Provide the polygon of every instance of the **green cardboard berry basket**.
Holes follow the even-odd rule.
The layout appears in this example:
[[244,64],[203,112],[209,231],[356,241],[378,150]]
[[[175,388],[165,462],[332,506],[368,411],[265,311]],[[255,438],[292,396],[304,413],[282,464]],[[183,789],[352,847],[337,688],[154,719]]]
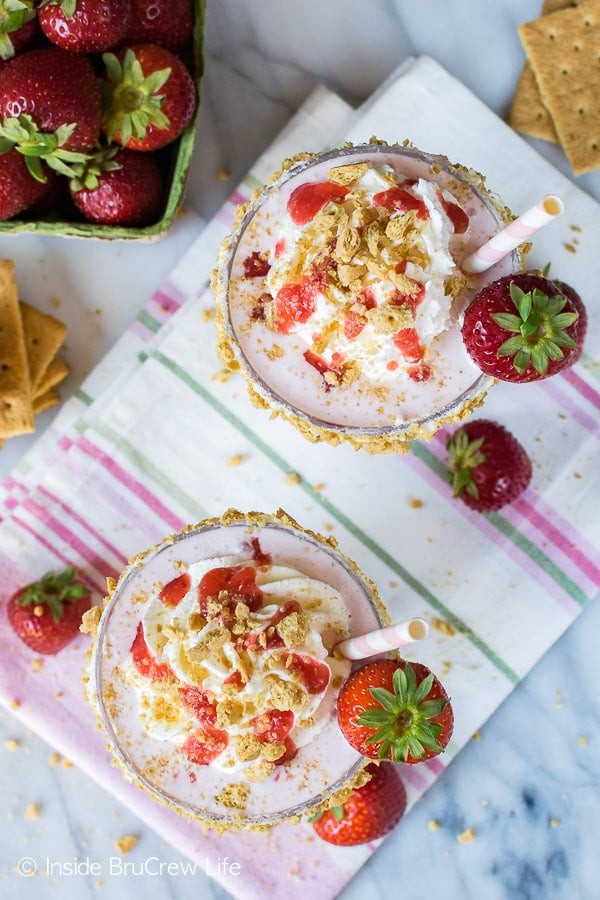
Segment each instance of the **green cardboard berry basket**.
[[196,119],[200,101],[201,82],[204,66],[204,31],[206,0],[192,0],[194,19],[193,43],[190,64],[197,90],[198,98],[194,117],[180,137],[167,148],[159,151],[165,179],[165,200],[162,214],[159,220],[146,226],[126,227],[92,224],[79,219],[72,221],[46,215],[39,218],[27,217],[27,211],[8,221],[0,222],[0,235],[25,233],[110,240],[154,240],[164,236],[171,227],[182,202],[196,137]]

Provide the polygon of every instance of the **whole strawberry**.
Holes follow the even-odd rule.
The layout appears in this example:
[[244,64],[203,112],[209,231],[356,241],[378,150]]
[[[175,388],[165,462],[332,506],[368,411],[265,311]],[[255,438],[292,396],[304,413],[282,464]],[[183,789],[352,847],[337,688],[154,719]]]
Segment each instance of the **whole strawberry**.
[[413,764],[440,754],[450,739],[453,729],[453,710],[444,687],[427,666],[402,660],[380,659],[367,663],[352,673],[342,687],[338,699],[337,712],[340,729],[351,746],[367,757]]
[[[28,131],[31,125],[39,135],[37,147],[44,148],[51,143],[48,139],[48,135],[55,135],[61,129],[69,131],[60,144],[64,151],[87,151],[94,147],[100,134],[101,112],[101,98],[92,64],[85,56],[68,52],[57,47],[47,47],[42,49],[25,52],[12,59],[0,72],[0,120],[4,120],[3,125],[22,124]],[[29,147],[34,148],[33,133],[29,139]]]
[[154,155],[123,149],[112,148],[107,152],[101,152],[85,165],[79,176],[70,182],[70,191],[73,202],[87,220],[95,223],[128,226],[147,224],[157,218],[161,210],[162,196],[162,179],[160,169]]
[[101,52],[115,46],[124,40],[131,20],[131,0],[55,0],[43,0],[39,5],[38,15],[41,29],[51,42],[69,51],[79,53],[90,53]]
[[34,35],[37,29],[36,13],[34,0],[0,0],[0,60],[8,60],[24,48]]
[[127,37],[128,43],[148,43],[157,44],[170,50],[179,55],[191,41],[193,30],[193,18],[190,0],[132,0],[132,15]]
[[167,145],[179,137],[193,118],[196,104],[196,92],[193,79],[183,62],[167,49],[154,44],[139,44],[115,54],[105,53],[102,57],[106,67],[106,78],[101,83],[104,104],[103,128],[110,143],[115,142],[132,150],[153,151]]
[[467,351],[480,369],[494,378],[515,383],[531,382],[552,376],[564,368],[573,364],[580,355],[587,319],[583,303],[575,304],[570,296],[562,293],[556,283],[541,275],[522,273],[503,277],[485,286],[473,300],[465,312],[462,328],[463,341]]
[[384,762],[378,765],[372,762],[366,767],[366,771],[371,777],[367,783],[354,791],[342,805],[328,810],[313,819],[312,824],[315,831],[324,841],[340,846],[350,846],[370,842],[385,835],[394,828],[405,812],[407,800],[404,784],[394,764]]
[[532,471],[531,462],[525,450],[512,434],[500,424],[486,419],[478,419],[466,423],[447,439],[446,446],[449,456],[448,463],[455,497],[460,497],[467,506],[480,512],[494,511],[510,503],[526,489],[531,479]]
[[56,654],[77,636],[83,613],[91,606],[90,591],[77,580],[73,568],[69,567],[60,573],[48,572],[38,582],[34,582],[20,589],[9,600],[7,608],[9,622],[17,635],[28,647],[37,653],[45,655]]

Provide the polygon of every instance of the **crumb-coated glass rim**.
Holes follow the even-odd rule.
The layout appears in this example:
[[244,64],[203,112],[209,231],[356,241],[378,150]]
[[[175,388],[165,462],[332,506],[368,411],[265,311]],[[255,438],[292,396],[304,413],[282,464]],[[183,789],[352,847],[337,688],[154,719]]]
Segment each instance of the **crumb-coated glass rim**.
[[[471,401],[479,397],[483,398],[496,381],[482,371],[465,390],[444,406],[424,416],[409,417],[402,421],[383,426],[366,426],[336,423],[308,412],[287,400],[267,383],[248,358],[239,342],[231,320],[228,288],[230,276],[239,245],[249,224],[262,204],[284,184],[323,162],[358,156],[407,157],[437,168],[468,187],[473,194],[488,210],[500,230],[506,225],[499,211],[503,204],[483,183],[481,176],[449,161],[447,157],[422,151],[409,144],[390,144],[375,142],[366,144],[346,145],[318,153],[294,163],[266,185],[249,201],[245,212],[229,241],[226,253],[219,266],[221,284],[226,284],[224,326],[229,346],[237,361],[251,381],[252,387],[272,409],[294,417],[310,426],[330,432],[357,438],[362,436],[376,438],[400,436],[420,425],[426,433],[429,426],[452,419]],[[518,249],[511,252],[515,271],[521,268]]]
[[299,804],[293,804],[272,814],[246,814],[236,810],[223,813],[187,802],[181,798],[160,788],[142,774],[136,762],[123,746],[104,699],[105,674],[103,668],[103,651],[109,638],[111,623],[120,602],[145,567],[151,564],[170,549],[208,531],[238,528],[247,534],[252,527],[258,534],[268,529],[287,533],[316,550],[325,553],[358,587],[362,597],[380,626],[387,624],[375,587],[352,561],[325,539],[287,523],[272,520],[253,526],[242,520],[226,523],[210,520],[185,529],[131,561],[123,571],[103,612],[94,649],[91,670],[101,723],[109,742],[111,751],[127,776],[157,801],[172,808],[182,815],[217,826],[228,827],[267,827],[301,816],[318,807],[347,786],[361,771],[369,760],[359,756],[354,764],[322,792]]

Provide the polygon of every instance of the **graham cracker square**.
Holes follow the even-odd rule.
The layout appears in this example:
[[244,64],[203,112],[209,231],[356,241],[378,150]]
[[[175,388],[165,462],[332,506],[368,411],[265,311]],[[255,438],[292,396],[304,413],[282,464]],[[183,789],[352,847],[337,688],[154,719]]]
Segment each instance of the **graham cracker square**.
[[576,7],[561,10],[520,26],[519,34],[537,83],[542,100],[551,115],[559,140],[576,176],[600,167],[600,0],[587,0]]
[[[511,127],[523,134],[555,143],[559,140],[552,118],[542,101],[536,80],[530,65],[526,62],[517,83],[507,121]],[[578,0],[544,0],[541,11],[541,17],[562,9],[578,6]]]
[[0,437],[8,437],[13,435],[34,432],[34,424],[29,371],[24,334],[13,262],[9,260],[0,260]]

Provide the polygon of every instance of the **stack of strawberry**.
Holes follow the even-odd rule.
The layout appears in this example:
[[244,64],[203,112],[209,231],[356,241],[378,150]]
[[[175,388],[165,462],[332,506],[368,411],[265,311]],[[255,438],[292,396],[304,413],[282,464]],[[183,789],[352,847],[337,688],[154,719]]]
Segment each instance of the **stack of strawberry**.
[[0,0],[0,221],[22,214],[61,209],[66,200],[71,214],[99,224],[135,226],[148,224],[161,216],[164,190],[160,151],[179,138],[193,118],[197,100],[194,80],[184,60],[191,47],[194,14],[189,0],[33,0]]

